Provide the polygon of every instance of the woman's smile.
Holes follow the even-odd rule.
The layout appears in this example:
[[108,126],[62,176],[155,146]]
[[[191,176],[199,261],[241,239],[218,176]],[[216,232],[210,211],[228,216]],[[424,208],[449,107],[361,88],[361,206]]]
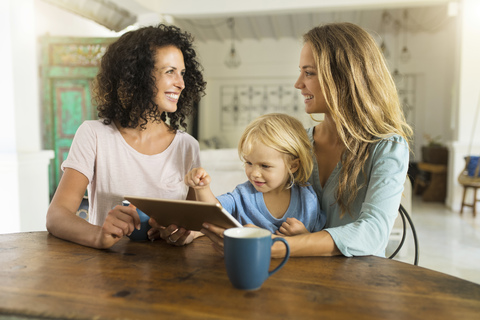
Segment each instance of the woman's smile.
[[303,94],[303,95],[305,99],[304,98],[304,103],[307,103],[314,98],[314,96],[309,94]]
[[166,95],[167,99],[171,101],[176,103],[176,101],[177,103],[180,95],[180,93],[176,93],[168,92],[164,95]]

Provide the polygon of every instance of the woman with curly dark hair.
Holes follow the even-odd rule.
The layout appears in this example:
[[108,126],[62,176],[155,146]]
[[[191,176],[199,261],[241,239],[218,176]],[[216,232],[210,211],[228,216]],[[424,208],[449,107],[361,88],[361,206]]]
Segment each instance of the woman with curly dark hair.
[[[93,84],[93,99],[97,104],[99,120],[85,121],[78,129],[66,160],[61,164],[64,173],[47,213],[47,228],[50,233],[60,238],[95,248],[109,248],[125,235],[129,235],[141,226],[139,216],[134,207],[121,205],[124,195],[174,199],[195,199],[195,193],[184,185],[183,178],[191,169],[200,165],[198,142],[179,127],[187,128],[186,118],[193,113],[195,104],[204,93],[205,87],[201,68],[192,45],[193,37],[176,27],[161,25],[142,28],[126,33],[108,47],[101,61],[100,70]],[[199,233],[174,226],[161,227],[151,218],[152,227],[148,232],[149,239],[163,238],[173,245],[183,245],[191,242]],[[75,213],[87,189],[89,198],[89,222],[79,218]]]

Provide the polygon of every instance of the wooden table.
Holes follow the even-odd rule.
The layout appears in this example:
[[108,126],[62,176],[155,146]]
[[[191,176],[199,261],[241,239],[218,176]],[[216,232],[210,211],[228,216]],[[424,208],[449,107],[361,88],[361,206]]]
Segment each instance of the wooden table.
[[[69,319],[299,319],[480,319],[480,285],[437,272],[396,261],[375,257],[347,258],[343,257],[291,258],[282,269],[266,281],[258,291],[244,291],[233,288],[227,277],[222,256],[212,248],[209,240],[202,237],[186,247],[172,247],[163,241],[149,242],[132,242],[125,238],[108,250],[96,250],[58,239],[45,232],[0,234],[0,319],[52,318]],[[280,260],[274,259],[271,266],[276,265]]]

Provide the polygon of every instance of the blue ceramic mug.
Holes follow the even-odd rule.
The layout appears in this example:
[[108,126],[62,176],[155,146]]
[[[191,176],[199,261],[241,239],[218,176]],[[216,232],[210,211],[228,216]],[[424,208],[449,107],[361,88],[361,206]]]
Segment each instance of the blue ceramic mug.
[[[143,241],[148,240],[148,236],[147,232],[151,227],[148,222],[150,218],[148,215],[147,215],[142,211],[137,208],[137,212],[139,216],[141,224],[141,226],[140,230],[134,229],[134,231],[128,236],[131,240],[136,241]],[[129,206],[130,202],[126,200],[125,200],[121,202],[123,206]]]
[[[288,243],[284,238],[278,237],[272,239],[272,234],[269,230],[251,227],[240,227],[238,228],[231,228],[224,231],[224,256],[227,273],[230,280],[234,287],[238,289],[249,290],[255,290],[259,289],[265,280],[284,266],[288,259],[290,254],[290,249]],[[269,271],[271,256],[271,247],[275,241],[282,241],[286,247],[286,254],[282,262],[273,270]]]

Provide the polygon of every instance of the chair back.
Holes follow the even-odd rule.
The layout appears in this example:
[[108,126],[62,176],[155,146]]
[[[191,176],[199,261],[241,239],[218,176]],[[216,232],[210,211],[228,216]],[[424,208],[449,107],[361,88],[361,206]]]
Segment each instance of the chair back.
[[410,216],[403,206],[400,203],[399,210],[399,214],[402,220],[403,224],[403,231],[401,240],[397,248],[388,258],[391,259],[395,257],[402,247],[405,241],[406,235],[406,225],[407,225],[405,220],[407,220],[411,228],[412,234],[413,234],[414,246],[414,265],[418,265],[419,256],[418,239],[414,225],[412,220]]

